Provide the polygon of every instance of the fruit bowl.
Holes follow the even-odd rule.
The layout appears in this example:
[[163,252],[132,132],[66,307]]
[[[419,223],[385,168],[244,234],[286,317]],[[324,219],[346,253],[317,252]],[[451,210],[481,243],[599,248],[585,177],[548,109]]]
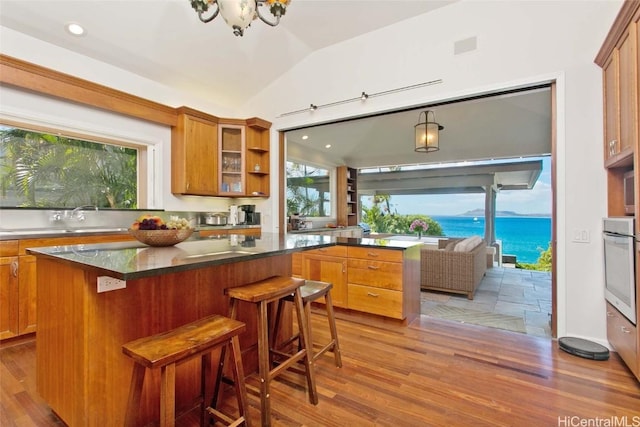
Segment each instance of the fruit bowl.
[[139,241],[150,246],[162,247],[165,246],[172,246],[185,240],[190,237],[194,230],[191,227],[186,229],[177,229],[155,230],[142,230],[130,229],[128,230],[131,235]]

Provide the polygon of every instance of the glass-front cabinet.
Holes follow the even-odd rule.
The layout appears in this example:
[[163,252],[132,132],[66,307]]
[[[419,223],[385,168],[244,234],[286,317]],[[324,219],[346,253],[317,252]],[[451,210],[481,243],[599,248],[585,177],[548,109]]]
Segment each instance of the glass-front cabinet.
[[237,125],[220,124],[218,140],[219,142],[219,195],[226,196],[237,196],[245,194],[245,161],[244,157],[245,149],[245,126]]

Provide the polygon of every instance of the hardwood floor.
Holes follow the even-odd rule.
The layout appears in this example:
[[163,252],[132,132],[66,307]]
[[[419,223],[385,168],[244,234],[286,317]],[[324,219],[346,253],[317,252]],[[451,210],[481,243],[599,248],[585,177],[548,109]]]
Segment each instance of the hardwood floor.
[[[556,342],[549,339],[477,326],[454,323],[423,316],[407,327],[373,318],[339,312],[337,324],[342,351],[343,368],[335,368],[331,353],[316,362],[316,377],[320,402],[316,407],[308,403],[302,377],[292,373],[277,381],[272,394],[274,426],[548,426],[577,425],[640,425],[640,385],[614,352],[608,361],[592,361],[567,354],[559,349]],[[0,349],[0,379],[1,383],[0,426],[56,426],[61,424],[35,392],[35,342],[30,342]],[[317,341],[328,339],[328,328],[320,310],[312,315],[314,337]],[[259,425],[258,399],[250,395],[251,415],[254,425]],[[176,425],[197,425],[197,417],[187,413]],[[599,419],[601,424],[574,424],[585,419]],[[626,416],[626,424],[602,424],[608,420],[621,420]],[[234,399],[230,397],[228,403],[234,405]]]

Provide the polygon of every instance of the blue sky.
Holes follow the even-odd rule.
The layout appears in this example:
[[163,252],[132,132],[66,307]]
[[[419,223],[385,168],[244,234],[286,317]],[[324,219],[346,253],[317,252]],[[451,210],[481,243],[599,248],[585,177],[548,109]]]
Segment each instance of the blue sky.
[[[450,195],[429,195],[391,196],[392,209],[401,214],[410,214],[423,213],[430,216],[447,215],[457,215],[475,209],[484,209],[485,198],[484,194],[454,194]],[[550,156],[543,159],[543,168],[539,178],[532,190],[502,191],[497,194],[496,207],[497,211],[512,211],[522,214],[543,214],[550,215],[552,198],[551,185],[551,175]],[[371,205],[365,196],[364,205]]]

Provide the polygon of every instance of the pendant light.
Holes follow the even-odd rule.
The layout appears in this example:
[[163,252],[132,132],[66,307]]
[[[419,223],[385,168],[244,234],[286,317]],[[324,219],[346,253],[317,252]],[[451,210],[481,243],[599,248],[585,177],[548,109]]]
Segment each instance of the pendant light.
[[[439,150],[439,131],[445,128],[435,121],[435,116],[434,112],[430,110],[427,110],[420,113],[419,117],[419,123],[414,126],[415,130],[415,151],[425,153],[434,152]],[[433,121],[429,121],[429,113],[431,113]],[[425,118],[422,123],[420,120],[423,114]]]

